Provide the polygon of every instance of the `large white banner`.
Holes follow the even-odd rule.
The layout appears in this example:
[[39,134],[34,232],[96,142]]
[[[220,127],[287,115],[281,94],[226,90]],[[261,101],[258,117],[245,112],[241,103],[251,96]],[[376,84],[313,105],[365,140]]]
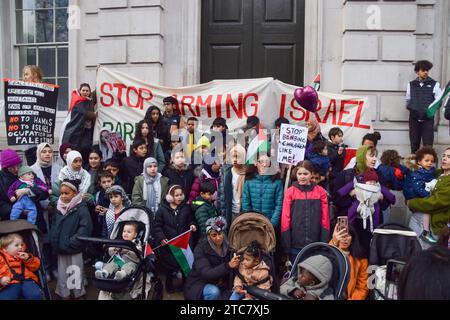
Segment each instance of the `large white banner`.
[[333,127],[340,127],[344,132],[344,142],[351,147],[358,147],[364,134],[372,131],[369,102],[368,98],[342,95],[319,92],[320,101],[317,114],[313,114],[300,107],[294,98],[293,93],[297,87],[271,78],[236,80],[217,80],[199,85],[180,88],[172,88],[146,83],[129,75],[104,67],[100,67],[97,74],[98,119],[96,133],[102,126],[121,133],[124,139],[128,144],[133,139],[136,123],[143,119],[147,109],[153,105],[158,106],[163,111],[163,99],[168,96],[174,96],[178,101],[177,108],[180,114],[186,117],[196,117],[202,122],[205,129],[209,127],[216,117],[224,117],[230,130],[238,129],[245,126],[247,117],[257,116],[261,121],[264,128],[269,129],[273,128],[275,120],[280,117],[286,117],[293,125],[306,126],[306,121],[313,117],[317,119],[321,125],[322,133],[327,138],[328,131]]

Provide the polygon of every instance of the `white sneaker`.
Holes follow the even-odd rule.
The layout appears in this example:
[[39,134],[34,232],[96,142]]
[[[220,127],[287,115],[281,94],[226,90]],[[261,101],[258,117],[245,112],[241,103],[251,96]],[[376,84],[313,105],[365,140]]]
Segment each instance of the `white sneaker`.
[[103,270],[96,270],[95,273],[95,277],[99,279],[107,279],[109,275],[107,271],[102,269]]
[[116,272],[114,279],[116,280],[120,280],[124,279],[127,275],[125,271],[124,270],[120,270]]

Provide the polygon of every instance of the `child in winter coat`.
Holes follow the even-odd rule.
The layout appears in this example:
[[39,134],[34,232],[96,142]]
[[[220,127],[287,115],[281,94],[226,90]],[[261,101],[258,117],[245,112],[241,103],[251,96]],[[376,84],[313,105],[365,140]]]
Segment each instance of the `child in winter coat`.
[[298,274],[292,277],[280,287],[280,294],[300,300],[334,300],[334,294],[332,289],[329,285],[333,272],[333,268],[332,264],[328,258],[322,255],[315,255],[298,264]]
[[381,164],[378,168],[377,171],[380,178],[390,190],[403,190],[405,178],[409,172],[408,168],[401,164],[400,165],[401,158],[396,150],[387,150],[382,153],[381,159]]
[[327,144],[323,141],[317,141],[315,142],[314,142],[311,150],[311,154],[309,155],[309,159],[314,166],[316,167],[320,174],[322,179],[323,180],[327,179],[329,171],[330,171],[330,160],[328,157],[328,149]]
[[169,185],[180,185],[183,189],[183,194],[189,195],[192,189],[194,179],[194,175],[193,171],[186,163],[186,159],[182,150],[178,150],[172,153],[171,164],[164,170],[163,175],[169,179]]
[[132,203],[136,205],[144,206],[151,210],[155,215],[167,192],[168,186],[168,178],[161,175],[158,171],[158,163],[156,159],[152,158],[147,158],[144,162],[144,167],[142,175],[137,177],[134,184],[132,196]]
[[[31,199],[35,198],[35,195],[31,189],[36,187],[46,193],[51,193],[47,185],[38,178],[35,178],[34,174],[31,168],[26,166],[22,166],[18,172],[19,179],[12,184],[8,190],[8,196],[13,204],[14,202],[11,212],[10,219],[15,220],[20,219],[21,215],[24,214],[27,216],[27,221],[31,222],[32,224],[36,224],[36,222],[38,211],[35,202]],[[29,189],[29,193],[23,196],[18,199],[16,197],[16,191],[20,189]]]
[[217,160],[211,165],[205,164],[199,176],[195,178],[194,183],[191,190],[188,203],[192,203],[196,197],[198,197],[200,193],[200,187],[201,183],[209,181],[214,188],[213,197],[215,206],[216,205],[219,197],[218,194],[220,186],[221,178],[220,173],[221,165]]
[[200,186],[200,195],[192,201],[192,209],[195,213],[195,217],[199,227],[202,236],[206,236],[206,221],[212,218],[219,216],[219,213],[213,203],[214,199],[213,196],[216,191],[214,186],[209,182],[203,182]]
[[[69,299],[72,291],[75,299],[83,297],[86,293],[85,289],[86,281],[84,271],[83,252],[85,245],[77,238],[81,236],[88,237],[92,235],[92,223],[89,210],[86,203],[82,199],[82,195],[79,191],[80,180],[64,180],[60,186],[60,196],[58,200],[56,211],[54,215],[50,235],[52,247],[57,255],[58,275],[56,289],[56,294],[64,299]],[[79,276],[75,279],[70,275],[75,271]],[[68,284],[74,285],[69,288]]]
[[[121,280],[131,276],[136,271],[139,261],[139,259],[135,252],[127,249],[110,247],[107,252],[111,258],[109,262],[105,264],[100,263],[96,263],[96,269],[95,274],[96,278],[105,279],[114,274],[114,279]],[[124,226],[122,234],[122,239],[128,241],[135,242],[137,250],[142,250],[142,246],[137,238],[139,228],[136,222],[127,222]]]
[[310,161],[306,161],[300,162],[294,170],[293,175],[297,180],[286,192],[283,203],[283,207],[281,219],[281,236],[282,246],[285,252],[290,255],[292,262],[303,247],[314,242],[328,242],[330,238],[330,225],[327,193],[323,188],[315,184],[311,183],[311,176],[314,168]]
[[15,233],[0,237],[0,300],[18,300],[22,298],[26,300],[42,300],[42,295],[41,290],[37,284],[39,280],[35,273],[40,267],[40,259],[26,252],[26,248],[22,236]]
[[[166,273],[166,291],[172,294],[175,290],[173,284],[173,280],[175,277],[180,278],[182,277],[179,266],[170,250],[167,246],[169,240],[174,238],[189,230],[196,231],[197,229],[194,217],[191,210],[190,206],[185,203],[185,196],[183,192],[182,187],[178,185],[174,185],[169,190],[166,196],[166,200],[160,206],[156,216],[154,232],[156,241],[162,245],[162,248],[157,252],[158,256],[158,260],[162,265]],[[190,245],[193,247],[193,237],[191,237]]]
[[[437,182],[435,164],[438,158],[434,149],[429,147],[425,147],[416,151],[416,161],[419,167],[417,170],[412,172],[406,176],[403,192],[406,200],[410,200],[416,198],[424,198],[429,197]],[[433,244],[437,243],[437,240],[430,231],[430,215],[425,213],[414,213],[415,218],[422,220],[423,233],[419,237],[424,241]],[[423,218],[421,219],[417,217],[421,216]]]
[[253,241],[245,250],[243,254],[243,258],[239,266],[238,273],[234,279],[234,291],[229,300],[249,300],[253,299],[251,295],[247,294],[245,290],[245,286],[256,286],[261,289],[266,290],[270,290],[272,285],[272,278],[270,275],[270,268],[262,259],[263,250],[261,246],[257,241]]
[[113,229],[115,222],[121,213],[123,209],[129,207],[131,203],[124,189],[120,186],[112,186],[111,188],[107,189],[106,194],[110,201],[110,205],[104,217],[102,225],[103,225],[102,232],[102,238],[109,238]]

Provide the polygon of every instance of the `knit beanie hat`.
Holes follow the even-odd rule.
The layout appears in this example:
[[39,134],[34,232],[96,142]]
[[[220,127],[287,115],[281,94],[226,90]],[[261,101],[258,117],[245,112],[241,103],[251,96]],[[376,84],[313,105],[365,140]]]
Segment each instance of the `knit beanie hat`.
[[367,183],[369,181],[374,181],[378,182],[379,181],[378,176],[375,170],[374,169],[370,169],[366,171],[363,176],[364,178],[364,182]]
[[370,146],[363,146],[359,148],[356,153],[356,167],[361,174],[367,170],[366,159],[366,155],[368,151],[369,147]]
[[312,274],[319,280],[321,284],[328,283],[331,279],[332,274],[333,270],[332,264],[328,258],[322,255],[317,255],[310,257],[297,265],[300,273],[300,267],[308,271]]
[[15,166],[21,165],[22,161],[16,151],[9,149],[7,149],[0,153],[0,160],[1,168],[6,169]]
[[23,175],[31,172],[32,174],[33,170],[29,167],[27,166],[24,166],[20,167],[18,171],[18,175],[19,177],[23,176]]

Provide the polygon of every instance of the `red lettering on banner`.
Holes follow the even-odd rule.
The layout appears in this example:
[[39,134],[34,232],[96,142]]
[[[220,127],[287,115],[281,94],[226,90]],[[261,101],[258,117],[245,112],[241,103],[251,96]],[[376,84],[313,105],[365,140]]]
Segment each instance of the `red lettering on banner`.
[[282,94],[281,97],[280,110],[279,117],[284,118],[285,113],[286,99],[286,94]]
[[108,92],[105,91],[105,89],[107,89],[112,92],[113,88],[112,84],[108,83],[102,83],[100,87],[100,90],[102,94],[110,98],[110,102],[108,103],[105,102],[104,96],[102,96],[100,100],[101,104],[105,107],[111,107],[114,103],[114,96]]
[[218,117],[222,117],[222,96],[223,95],[219,94],[216,99],[216,116]]
[[[258,112],[258,104],[259,98],[257,94],[255,93],[250,93],[246,95],[245,96],[243,101],[244,107],[244,111],[245,117],[256,116]],[[250,98],[254,98],[254,102],[250,103],[250,106],[254,108],[254,110],[253,114],[248,113],[247,110],[247,99],[249,99]]]
[[187,106],[193,117],[199,117],[200,115],[200,111],[198,106],[195,106],[196,110],[193,109],[191,105],[195,103],[195,97],[193,96],[183,96],[181,99],[181,108],[183,111],[183,116],[185,113],[185,106],[186,108]]
[[337,113],[336,101],[335,99],[331,99],[326,113],[323,119],[323,123],[327,123],[329,115],[332,114],[332,124],[335,125],[336,125],[336,111]]
[[[134,108],[139,108],[140,101],[139,94],[138,90],[134,87],[128,87],[126,93],[126,100],[127,106]],[[137,98],[136,104],[133,105],[131,100],[130,98],[131,94],[129,93],[132,91],[136,94]]]
[[316,111],[314,114],[316,118],[316,120],[320,123],[325,123],[321,121],[319,114],[319,112],[322,108],[322,104],[321,100],[318,100],[318,103]]
[[204,101],[202,96],[198,96],[197,99],[197,105],[196,103],[197,108],[200,108],[202,106],[206,106],[207,110],[208,117],[211,118],[212,116],[211,108],[212,96],[211,95],[207,96],[208,97]]
[[115,83],[113,86],[113,87],[118,89],[117,97],[118,101],[118,105],[121,107],[123,106],[122,99],[122,92],[124,88],[128,88],[123,84],[119,83]]
[[291,108],[295,110],[299,111],[302,113],[302,117],[296,117],[293,111],[289,111],[291,112],[289,113],[291,118],[296,121],[307,121],[309,118],[309,116],[305,110],[301,107],[296,105],[296,101],[297,100],[293,99],[291,101]]
[[230,107],[233,109],[238,119],[242,119],[243,112],[243,108],[242,103],[243,94],[239,94],[238,101],[238,107],[236,107],[236,105],[233,100],[231,94],[227,94],[226,103],[226,116],[227,118],[231,118],[231,112]]
[[[145,101],[149,102],[153,100],[153,94],[151,90],[144,88],[140,88],[139,91],[138,95],[139,95],[140,106],[139,107],[142,111],[144,107],[144,101]],[[145,96],[144,93],[147,93],[148,95],[149,96]]]
[[345,108],[346,104],[358,104],[357,102],[353,101],[346,100],[342,100],[341,103],[341,105],[339,113],[339,118],[338,125],[341,126],[351,127],[354,125],[351,123],[343,122],[343,118],[345,114],[350,114],[350,111],[345,111]]
[[371,127],[370,125],[366,125],[360,124],[362,111],[363,110],[364,102],[365,101],[360,101],[358,105],[358,108],[355,120],[355,122],[354,126],[358,128],[365,129],[370,129]]
[[176,99],[177,103],[176,102],[176,107],[177,113],[182,115],[185,116],[184,110],[181,108],[179,102],[177,94],[172,94],[171,96]]

